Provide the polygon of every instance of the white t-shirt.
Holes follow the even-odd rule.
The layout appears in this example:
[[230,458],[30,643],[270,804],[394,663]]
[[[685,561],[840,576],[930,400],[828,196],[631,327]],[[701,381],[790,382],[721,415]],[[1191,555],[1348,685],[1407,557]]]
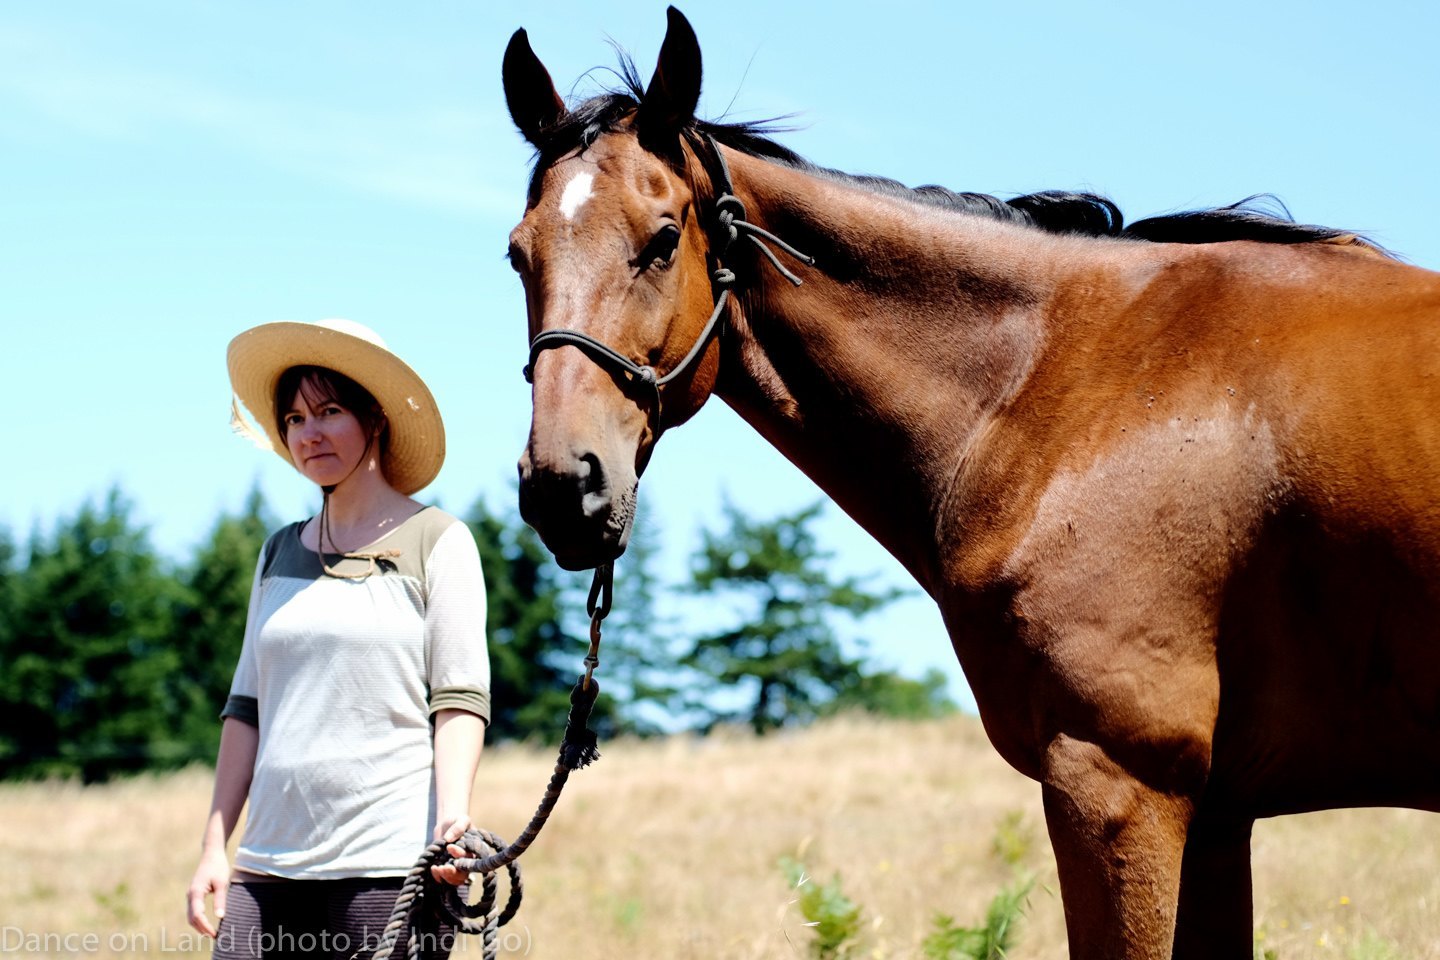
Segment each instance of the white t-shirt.
[[[431,840],[435,814],[431,717],[439,709],[462,708],[488,720],[490,675],[485,631],[486,597],[475,541],[464,523],[436,508],[424,508],[364,551],[399,550],[399,555],[377,561],[377,571],[361,581],[326,576],[315,553],[300,544],[301,523],[289,525],[268,538],[257,565],[242,650],[224,715],[256,725],[259,736],[247,821],[234,865],[245,872],[295,879],[403,876]],[[363,573],[369,561],[325,556],[337,573]]]

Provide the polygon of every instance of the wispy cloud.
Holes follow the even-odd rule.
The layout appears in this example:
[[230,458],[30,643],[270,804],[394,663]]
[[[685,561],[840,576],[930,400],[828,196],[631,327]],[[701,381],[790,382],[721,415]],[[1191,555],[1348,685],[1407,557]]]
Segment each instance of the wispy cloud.
[[[139,142],[173,136],[199,136],[248,154],[273,167],[410,203],[484,216],[515,213],[515,180],[524,163],[507,152],[501,166],[485,159],[495,156],[494,144],[513,141],[508,118],[437,103],[419,110],[371,110],[236,92],[203,79],[141,67],[84,47],[83,42],[7,25],[0,35],[0,104],[8,100],[17,110],[0,123],[0,137],[24,144],[46,135],[35,124],[59,126],[65,133],[99,140]],[[505,177],[487,176],[485,167],[510,171]]]

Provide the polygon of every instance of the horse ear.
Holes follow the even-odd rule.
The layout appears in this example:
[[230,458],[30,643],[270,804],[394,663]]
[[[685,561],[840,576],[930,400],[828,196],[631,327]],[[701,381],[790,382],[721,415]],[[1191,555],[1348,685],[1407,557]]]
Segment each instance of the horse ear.
[[698,39],[687,19],[672,5],[667,11],[668,25],[654,74],[647,88],[636,118],[636,126],[647,138],[672,138],[688,123],[693,120],[700,93],[702,68]]
[[524,137],[533,145],[540,146],[539,133],[566,114],[565,102],[556,91],[549,73],[531,48],[524,28],[515,31],[505,51],[502,68],[503,82],[508,109],[514,122]]

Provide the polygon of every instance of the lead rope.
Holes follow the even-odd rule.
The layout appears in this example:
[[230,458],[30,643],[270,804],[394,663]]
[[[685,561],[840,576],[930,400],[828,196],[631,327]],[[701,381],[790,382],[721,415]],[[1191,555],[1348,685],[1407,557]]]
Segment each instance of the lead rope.
[[[498,929],[508,923],[518,911],[523,895],[520,865],[516,862],[540,833],[556,804],[571,771],[585,767],[599,758],[596,735],[587,725],[601,686],[592,676],[599,663],[601,623],[610,610],[613,591],[613,562],[597,566],[586,605],[591,619],[589,649],[584,660],[586,671],[571,691],[571,705],[556,764],[543,798],[525,831],[508,847],[500,837],[483,829],[468,830],[456,843],[472,856],[452,858],[442,840],[428,846],[407,874],[372,960],[390,960],[401,931],[409,929],[408,959],[418,960],[424,945],[424,919],[427,913],[434,916],[443,911],[462,934],[481,935],[483,960],[496,960]],[[481,875],[481,897],[474,905],[464,902],[457,887],[433,880],[429,867],[449,863],[468,873]],[[503,867],[509,877],[509,895],[503,907],[498,907],[496,871]]]

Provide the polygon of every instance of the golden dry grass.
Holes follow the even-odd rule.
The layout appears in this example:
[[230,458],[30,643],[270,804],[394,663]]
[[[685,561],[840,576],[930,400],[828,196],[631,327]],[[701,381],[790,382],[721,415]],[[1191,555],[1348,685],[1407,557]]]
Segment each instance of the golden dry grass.
[[[809,937],[776,862],[782,855],[798,855],[822,882],[839,873],[843,888],[866,912],[865,958],[916,958],[937,911],[973,924],[1012,872],[992,849],[1000,825],[1017,816],[1032,840],[1021,865],[1039,878],[1014,955],[1017,960],[1065,957],[1063,922],[1035,785],[1015,774],[993,753],[974,717],[918,724],[847,719],[759,740],[741,734],[609,744],[599,765],[575,774],[550,824],[525,859],[526,901],[516,922],[505,929],[502,955],[564,960],[808,958]],[[105,957],[138,955],[205,956],[209,950],[183,923],[183,899],[209,794],[208,772],[191,772],[89,788],[66,784],[0,786],[0,925],[11,949],[22,935],[51,956]],[[1282,959],[1440,960],[1440,817],[1407,810],[1334,811],[1261,823],[1255,838],[1256,923],[1261,945]],[[489,749],[473,809],[483,825],[511,838],[526,824],[554,763],[551,750]],[[481,956],[477,943],[465,940],[456,957]]]

